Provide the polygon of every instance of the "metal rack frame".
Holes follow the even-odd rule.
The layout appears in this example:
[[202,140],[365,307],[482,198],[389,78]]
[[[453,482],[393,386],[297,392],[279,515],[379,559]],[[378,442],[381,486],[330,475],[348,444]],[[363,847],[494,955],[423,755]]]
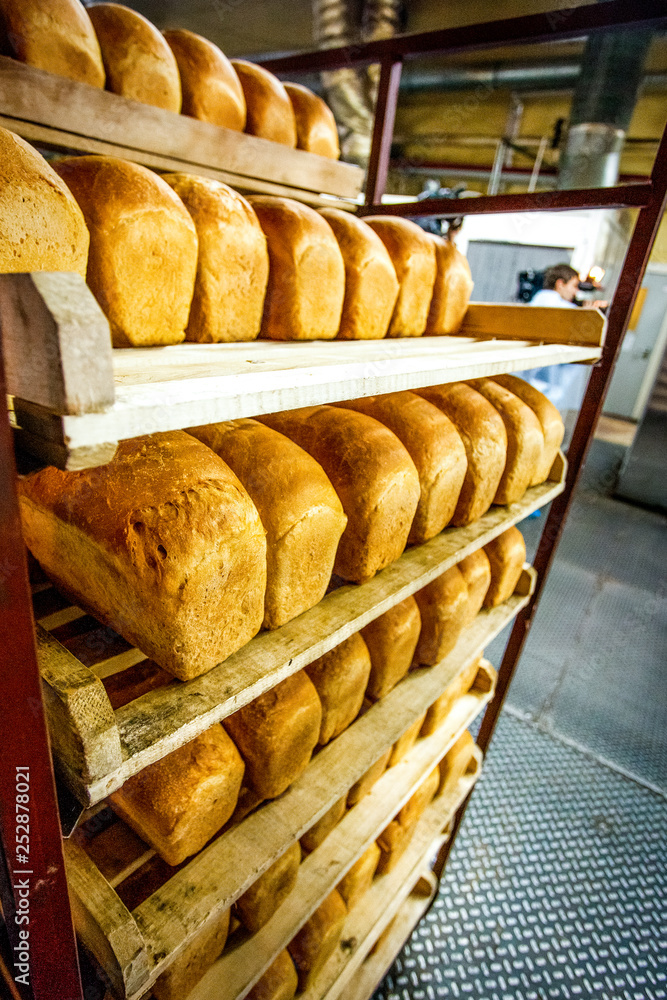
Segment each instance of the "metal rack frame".
[[[73,925],[68,905],[58,805],[43,708],[26,559],[19,520],[14,455],[9,421],[0,420],[0,646],[3,663],[0,672],[0,847],[0,899],[12,947],[20,944],[15,916],[25,911],[20,881],[30,880],[30,985],[27,989],[6,981],[12,995],[39,1000],[75,1000],[82,995]],[[608,333],[600,362],[593,368],[568,453],[569,466],[564,493],[553,502],[542,533],[535,562],[539,580],[533,598],[517,618],[500,668],[496,696],[486,710],[478,740],[483,752],[488,747],[508,687],[537,607],[566,520],[667,199],[667,127],[659,147],[649,183],[598,189],[484,197],[456,201],[456,215],[631,207],[639,210],[618,286],[608,312]],[[290,74],[381,62],[381,75],[363,214],[452,215],[452,201],[382,205],[388,170],[402,64],[405,59],[516,44],[554,41],[609,30],[642,26],[667,27],[664,5],[654,0],[635,0],[631,9],[625,0],[607,2],[424,34],[402,36],[380,42],[315,52],[262,63],[274,72]],[[30,867],[15,864],[16,768],[30,769]],[[454,835],[437,858],[436,875],[440,875]],[[5,383],[0,354],[0,389],[4,395]]]

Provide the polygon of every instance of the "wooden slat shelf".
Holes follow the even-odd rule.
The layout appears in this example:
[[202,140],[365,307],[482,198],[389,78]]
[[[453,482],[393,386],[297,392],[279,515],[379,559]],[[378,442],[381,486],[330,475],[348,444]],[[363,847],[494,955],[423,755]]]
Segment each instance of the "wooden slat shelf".
[[[175,681],[148,693],[114,711],[99,678],[139,663],[145,657],[137,650],[127,649],[88,667],[47,633],[44,623],[85,616],[66,607],[38,620],[38,647],[55,760],[63,779],[86,807],[102,800],[132,775],[176,749],[305,666],[510,527],[558,496],[564,487],[565,459],[558,455],[551,473],[552,479],[527,491],[521,501],[506,507],[495,507],[467,528],[448,528],[429,542],[412,548],[369,582],[359,586],[349,584],[332,591],[316,606],[274,632],[263,632],[207,674],[188,682]],[[100,657],[104,657],[104,647],[116,636],[107,629],[104,642],[100,642]],[[91,618],[90,629],[100,628]]]

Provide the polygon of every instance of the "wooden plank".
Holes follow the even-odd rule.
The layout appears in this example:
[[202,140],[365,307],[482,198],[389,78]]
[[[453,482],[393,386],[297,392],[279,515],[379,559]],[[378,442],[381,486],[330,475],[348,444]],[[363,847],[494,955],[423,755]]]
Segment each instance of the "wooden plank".
[[457,644],[456,648],[436,666],[412,671],[393,691],[374,705],[344,733],[315,756],[306,770],[280,798],[266,804],[236,827],[230,828],[132,912],[152,954],[163,956],[155,971],[156,976],[202,924],[229,906],[294,842],[322,816],[435,700],[458,673],[481,655],[485,646],[527,602],[527,597],[512,597],[507,604],[483,613]]
[[96,676],[101,679],[121,672],[134,666],[147,658],[145,654],[136,648],[132,648],[121,653],[98,662],[94,664],[90,668]]
[[112,364],[111,336],[108,321],[80,274],[39,272],[31,274],[0,274],[0,330],[8,393],[14,396],[28,399],[59,414],[78,414],[103,410],[112,405],[115,398]]
[[80,618],[85,616],[86,612],[76,606],[72,605],[47,615],[41,618],[37,619],[38,624],[48,632],[64,624],[67,624]]
[[67,146],[76,150],[77,136],[102,140],[122,147],[127,158],[143,152],[171,157],[181,162],[222,169],[234,175],[271,181],[291,187],[346,197],[356,198],[363,182],[363,171],[358,167],[217,126],[135,101],[34,68],[6,57],[0,57],[0,114],[17,121],[22,120],[68,132]]
[[[187,1000],[205,1000],[213,995],[218,1000],[241,1000],[355,862],[378,836],[490,699],[492,692],[478,690],[458,700],[444,724],[431,736],[419,741],[401,762],[387,771],[360,802],[344,816],[322,844],[302,862],[295,887],[286,902],[263,928],[238,947],[224,955],[207,973]],[[453,811],[442,823],[453,816]]]
[[470,303],[459,334],[467,337],[492,338],[603,347],[606,328],[606,317],[597,309],[574,309],[545,307],[519,304]]

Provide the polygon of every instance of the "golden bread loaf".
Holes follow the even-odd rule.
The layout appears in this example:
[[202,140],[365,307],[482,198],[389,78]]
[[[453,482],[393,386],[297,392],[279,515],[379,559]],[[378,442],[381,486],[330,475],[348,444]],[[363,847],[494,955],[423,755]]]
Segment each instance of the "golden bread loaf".
[[105,76],[99,45],[87,11],[78,0],[0,0],[0,51],[12,53],[18,60],[45,71],[100,88],[104,88]]
[[297,144],[297,126],[292,103],[283,85],[274,74],[260,66],[244,60],[233,59],[231,63],[237,75],[243,90],[247,111],[245,131],[250,134],[294,148]]
[[422,543],[434,537],[450,522],[456,508],[467,468],[466,452],[456,427],[436,406],[412,392],[402,391],[335,404],[369,415],[385,425],[398,437],[410,455],[418,472],[420,484],[420,497],[408,538],[408,544]]
[[300,838],[300,844],[304,851],[311,852],[317,849],[324,841],[329,834],[342,818],[346,811],[346,806],[347,794],[333,804],[333,806]]
[[268,922],[292,891],[296,883],[301,857],[301,850],[298,842],[295,842],[238,898],[235,905],[237,915],[242,924],[252,933],[256,933]]
[[340,939],[347,914],[347,909],[339,893],[334,889],[303,926],[289,944],[288,949],[297,969],[300,991],[304,991],[315,979],[337,947]]
[[243,131],[246,121],[246,106],[242,87],[232,64],[216,45],[199,35],[185,29],[171,29],[164,32],[164,36],[176,59],[180,76],[182,96],[182,113],[188,116],[237,131]]
[[307,767],[319,738],[322,710],[317,691],[304,671],[298,671],[223,721],[224,725],[242,754],[246,767],[246,783],[264,799],[274,798],[281,794]]
[[347,806],[349,808],[357,804],[363,797],[370,792],[373,786],[386,770],[392,753],[391,746],[361,777],[349,790],[347,798]]
[[106,73],[106,83],[107,89],[126,98],[162,108],[178,114],[181,109],[181,87],[179,71],[174,55],[163,36],[153,24],[140,14],[128,7],[115,3],[100,3],[88,8],[88,14],[92,22],[100,47]]
[[360,634],[355,633],[306,667],[305,671],[315,686],[322,705],[322,720],[318,743],[324,745],[344,731],[358,715],[363,701],[371,667],[371,661],[367,646]]
[[458,567],[464,578],[468,591],[468,607],[464,621],[464,627],[471,625],[484,604],[484,599],[491,581],[491,571],[488,557],[484,549],[480,548],[459,562]]
[[371,216],[364,220],[376,233],[385,245],[394,266],[399,284],[399,292],[387,335],[391,337],[412,337],[421,336],[425,330],[436,274],[436,263],[435,246],[430,236],[414,223],[406,219],[386,216]]
[[484,600],[484,607],[494,607],[505,601],[513,594],[521,574],[526,557],[526,549],[525,542],[521,533],[517,527],[513,526],[483,547],[489,560],[491,572],[491,581]]
[[506,374],[493,376],[493,381],[514,394],[533,410],[539,421],[543,432],[543,447],[541,456],[536,465],[535,471],[530,485],[537,485],[547,480],[564,436],[564,424],[558,410],[545,395],[523,379],[512,375]]
[[432,235],[435,246],[437,270],[425,333],[429,335],[447,335],[459,333],[469,302],[473,286],[472,276],[468,262],[452,240],[445,239]]
[[178,956],[158,978],[152,987],[152,994],[155,1000],[183,1000],[194,988],[209,968],[217,959],[224,949],[229,930],[230,918],[230,909],[208,921],[197,931],[184,950],[180,951]]
[[114,347],[151,346],[180,343],[184,338],[194,287],[197,263],[197,235],[193,221],[175,192],[156,174],[142,166],[113,157],[99,156],[81,156],[62,159],[55,164],[56,171],[68,186],[81,208],[90,233],[87,282],[109,321]]
[[368,648],[371,660],[371,670],[365,696],[374,700],[382,698],[405,676],[410,668],[421,628],[421,620],[417,604],[413,596],[410,596],[371,622],[361,630],[361,634]]
[[397,818],[401,825],[408,827],[414,827],[437,792],[440,778],[439,771],[437,764],[429,773],[398,814]]
[[238,750],[221,725],[217,724],[186,744],[127,780],[123,786],[109,797],[110,806],[137,833],[152,846],[169,865],[178,865],[187,857],[199,851],[232,815],[238,796],[244,771],[244,765]]
[[388,767],[392,767],[399,763],[410,751],[419,737],[425,718],[425,713],[418,717],[404,733],[399,738],[393,746],[390,758],[389,757]]
[[279,340],[331,340],[338,332],[345,290],[345,270],[340,250],[330,226],[314,209],[291,199],[266,196],[254,196],[249,199],[266,237],[270,261],[268,285],[261,331],[263,337]]
[[494,407],[478,392],[462,381],[415,390],[419,394],[442,410],[454,424],[464,444],[468,461],[465,478],[451,524],[464,527],[483,515],[492,504],[505,468],[507,456],[507,435],[504,422]]
[[506,505],[520,500],[533,479],[544,449],[544,438],[540,422],[533,410],[518,397],[490,378],[471,380],[470,385],[490,402],[500,415],[505,425],[507,437],[507,453],[506,464],[494,498],[494,503]]
[[188,431],[215,451],[231,468],[243,484],[257,508],[267,535],[267,578],[263,624],[265,628],[275,629],[318,603],[324,595],[330,579],[338,544],[347,520],[335,490],[318,462],[290,439],[253,419],[239,420],[193,428]]
[[407,848],[413,835],[415,827],[421,816],[437,792],[440,780],[439,768],[436,766],[427,776],[413,795],[393,820],[378,837],[377,842],[381,852],[377,868],[377,874],[385,874],[393,870]]
[[361,219],[345,211],[333,207],[320,210],[336,237],[345,266],[345,293],[338,338],[345,340],[380,339],[386,335],[398,294],[399,286],[393,263],[383,243],[373,230]]
[[293,1000],[298,987],[298,976],[288,950],[281,951],[272,964],[247,995],[246,1000]]
[[349,870],[338,884],[337,889],[346,905],[349,912],[354,907],[371,886],[380,857],[381,852],[376,842],[373,842]]
[[55,584],[82,607],[113,628],[165,670],[184,681],[203,674],[245,644],[261,627],[266,579],[266,542],[258,512],[233,471],[215,454],[184,431],[172,431],[122,441],[113,460],[106,465],[79,472],[65,472],[49,467],[24,478],[19,489],[25,542]]
[[297,135],[297,148],[319,155],[338,160],[340,151],[337,127],[333,113],[322,99],[306,87],[296,83],[285,83],[284,88],[288,95],[294,112]]
[[422,625],[414,660],[415,665],[433,665],[437,663],[452,651],[464,627],[468,612],[469,600],[468,590],[463,576],[458,566],[454,566],[438,577],[415,594],[415,598],[419,607]]
[[402,554],[419,499],[420,489],[417,471],[406,449],[392,432],[371,417],[349,410],[324,405],[262,416],[257,419],[292,439],[320,463],[339,497],[348,520],[339,544],[334,565],[334,572],[345,579],[360,583],[368,580]]
[[475,743],[470,733],[466,729],[440,763],[440,791],[445,793],[453,790],[460,779],[466,772],[472,759]]
[[254,340],[260,331],[269,267],[266,240],[255,214],[246,199],[223,183],[191,174],[174,173],[164,175],[163,179],[178,195],[192,218],[198,237],[198,259],[194,293],[185,335],[185,340],[203,343],[233,342]]
[[452,680],[443,693],[428,709],[420,734],[423,737],[428,736],[435,732],[445,721],[456,701],[470,690],[473,686],[478,673],[481,660],[481,656],[466,667]]
[[0,128],[0,273],[27,273],[35,271],[76,271],[85,279],[88,259],[89,236],[82,212],[68,187],[47,162],[34,148],[13,132]]

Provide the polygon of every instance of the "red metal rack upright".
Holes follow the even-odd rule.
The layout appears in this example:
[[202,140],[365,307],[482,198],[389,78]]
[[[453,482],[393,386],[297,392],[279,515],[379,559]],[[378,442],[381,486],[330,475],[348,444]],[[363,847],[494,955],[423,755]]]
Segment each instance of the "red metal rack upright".
[[[16,475],[9,422],[3,421],[0,437],[0,637],[3,665],[0,675],[0,834],[2,845],[0,884],[3,911],[13,944],[19,944],[14,916],[22,908],[18,869],[30,870],[31,888],[31,987],[19,993],[40,1000],[76,1000],[81,994],[75,942],[67,896],[56,795],[42,702],[25,553],[21,539],[16,490]],[[639,209],[619,285],[609,310],[607,337],[600,362],[593,368],[568,454],[569,464],[565,491],[554,501],[541,538],[535,565],[539,575],[536,592],[516,621],[499,674],[498,692],[484,715],[479,742],[486,749],[543,588],[576,487],[667,198],[667,134],[665,130],[649,183],[614,188],[464,199],[456,203],[456,214],[632,207]],[[397,215],[451,215],[452,202],[382,205],[403,60],[426,54],[441,54],[513,44],[578,37],[594,32],[650,25],[667,28],[665,4],[640,0],[629,6],[625,0],[614,1],[468,27],[397,38],[371,44],[304,54],[263,64],[277,73],[293,73],[381,62],[379,94],[363,214],[386,213]],[[15,864],[15,797],[17,768],[28,767],[31,779],[30,822],[32,849],[30,868]],[[443,851],[437,867],[441,869],[446,856]]]

